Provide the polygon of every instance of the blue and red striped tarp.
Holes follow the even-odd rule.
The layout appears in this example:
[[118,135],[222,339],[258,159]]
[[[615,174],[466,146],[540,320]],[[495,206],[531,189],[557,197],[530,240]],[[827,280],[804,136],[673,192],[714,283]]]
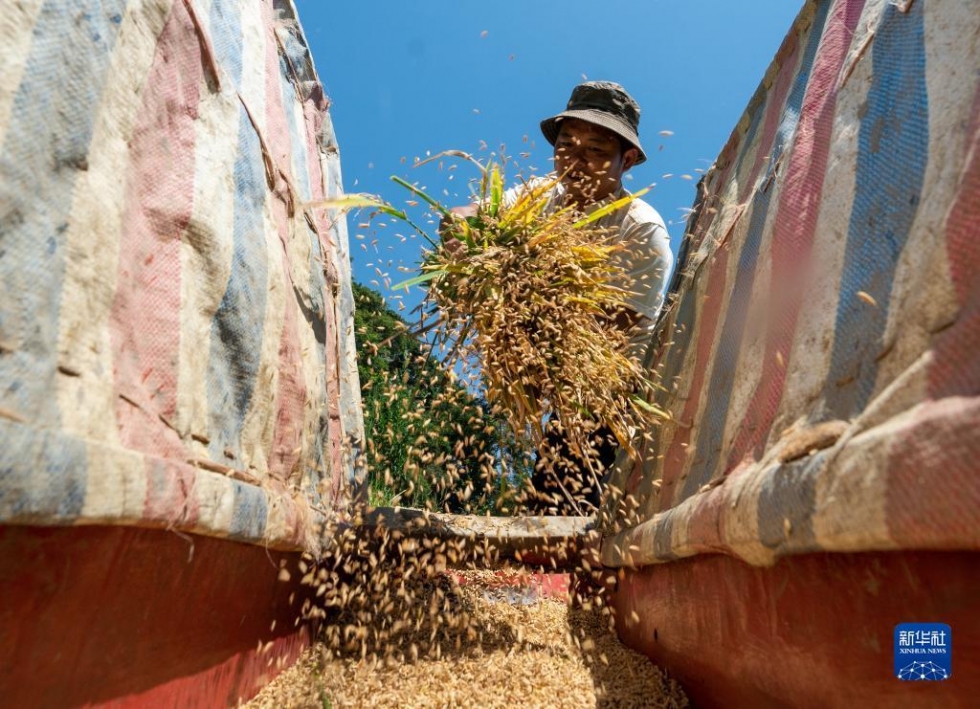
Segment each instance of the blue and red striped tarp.
[[618,468],[615,481],[639,504],[640,522],[605,544],[606,561],[652,563],[708,552],[729,553],[762,565],[784,554],[825,550],[980,549],[980,188],[980,17],[973,2],[912,0],[812,0],[805,5],[738,126],[702,185],[704,195],[687,232],[671,298],[649,361],[664,389],[657,401],[673,418],[654,430],[642,464]]
[[167,527],[291,548],[316,547],[316,521],[348,500],[350,464],[343,453],[347,437],[361,438],[345,221],[307,205],[341,193],[339,157],[323,93],[291,2],[214,0],[23,0],[12,5],[0,24],[0,339],[0,523],[58,524],[107,522]]

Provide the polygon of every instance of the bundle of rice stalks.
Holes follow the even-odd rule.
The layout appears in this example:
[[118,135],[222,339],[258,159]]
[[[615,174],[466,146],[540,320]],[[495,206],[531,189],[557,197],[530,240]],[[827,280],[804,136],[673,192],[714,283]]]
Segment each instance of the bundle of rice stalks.
[[495,411],[503,413],[518,436],[528,436],[536,447],[544,439],[546,421],[558,418],[571,453],[594,474],[595,454],[590,435],[603,426],[632,457],[637,454],[632,442],[637,432],[647,430],[666,414],[647,403],[652,385],[637,357],[631,355],[630,333],[616,325],[617,314],[625,307],[627,296],[625,272],[628,259],[615,233],[600,229],[596,222],[646,193],[646,189],[583,213],[570,206],[552,208],[551,192],[561,179],[535,180],[513,193],[505,193],[503,169],[491,160],[485,165],[462,152],[447,151],[417,165],[448,156],[464,158],[478,168],[480,176],[474,196],[476,215],[461,218],[418,187],[396,177],[391,178],[429,205],[441,222],[438,238],[431,237],[403,212],[368,195],[349,195],[320,206],[344,209],[370,207],[408,223],[428,242],[418,276],[392,287],[396,289],[428,284],[419,331],[429,333],[434,346],[442,351],[447,370],[458,363],[481,374],[483,394]]
[[450,357],[477,363],[482,371],[487,399],[505,412],[515,430],[528,432],[537,444],[544,437],[543,423],[553,415],[561,421],[574,453],[589,464],[588,433],[603,424],[631,455],[635,431],[647,428],[660,413],[645,401],[647,390],[652,386],[637,358],[630,355],[630,334],[615,324],[617,311],[626,306],[624,258],[612,258],[621,247],[614,234],[596,227],[598,220],[645,193],[646,189],[583,214],[569,206],[549,210],[549,200],[559,178],[525,184],[515,198],[507,199],[501,167],[492,162],[485,166],[465,155],[481,170],[475,217],[458,217],[415,186],[393,178],[430,204],[442,217],[441,240],[425,253],[420,275],[395,288],[429,282],[426,315],[435,320],[435,339],[449,347]]

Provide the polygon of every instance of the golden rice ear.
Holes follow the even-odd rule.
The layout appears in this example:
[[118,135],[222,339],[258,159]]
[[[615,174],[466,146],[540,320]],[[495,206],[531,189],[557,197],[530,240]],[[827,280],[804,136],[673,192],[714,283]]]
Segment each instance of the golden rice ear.
[[526,186],[519,193],[515,204],[499,216],[502,225],[511,225],[519,223],[527,224],[533,219],[540,217],[542,212],[547,205],[549,192],[560,182],[560,178],[554,178],[534,187]]

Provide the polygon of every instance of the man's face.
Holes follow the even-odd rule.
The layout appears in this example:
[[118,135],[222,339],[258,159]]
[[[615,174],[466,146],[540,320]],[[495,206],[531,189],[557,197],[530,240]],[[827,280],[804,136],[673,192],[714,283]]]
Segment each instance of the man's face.
[[559,133],[555,143],[555,166],[558,174],[562,175],[567,194],[575,201],[585,203],[601,200],[621,187],[622,176],[636,161],[639,152],[633,147],[624,153],[619,138],[609,130],[579,119],[567,118],[559,122]]

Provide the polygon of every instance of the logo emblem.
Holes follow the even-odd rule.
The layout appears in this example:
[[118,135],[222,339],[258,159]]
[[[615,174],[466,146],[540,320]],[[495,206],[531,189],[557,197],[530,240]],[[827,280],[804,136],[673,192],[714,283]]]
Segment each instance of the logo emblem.
[[942,623],[903,623],[896,626],[894,632],[894,671],[897,678],[904,681],[944,681],[952,675],[952,637],[950,625]]

